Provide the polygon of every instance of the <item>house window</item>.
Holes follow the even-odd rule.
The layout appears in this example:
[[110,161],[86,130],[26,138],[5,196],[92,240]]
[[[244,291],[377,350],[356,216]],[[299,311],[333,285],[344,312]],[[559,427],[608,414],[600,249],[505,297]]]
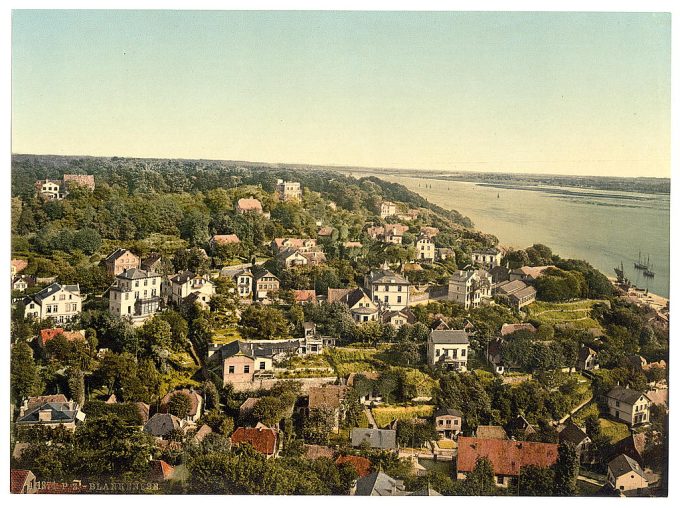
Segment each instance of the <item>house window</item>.
[[249,365],[245,365],[244,368],[244,373],[249,373],[250,367]]
[[437,349],[435,351],[435,356],[440,356],[440,351],[441,350]]
[[265,362],[263,361],[259,363],[259,368],[260,370],[264,370],[265,368]]
[[620,403],[617,399],[616,404],[617,409],[619,406],[620,408]]
[[402,286],[398,286],[398,292],[401,292],[402,290]]
[[402,302],[402,298],[399,294],[399,296],[397,296],[397,303],[401,303]]
[[135,287],[139,287],[139,281],[135,281]]
[[60,296],[59,294],[59,299],[60,301],[65,300],[66,295],[65,294],[61,294]]
[[384,297],[384,303],[388,303],[389,301],[389,297],[390,296],[386,295]]
[[466,355],[466,351],[467,350],[463,349],[461,351],[461,357],[465,357]]
[[234,374],[235,372],[235,366],[231,365],[228,368],[229,375],[230,374]]

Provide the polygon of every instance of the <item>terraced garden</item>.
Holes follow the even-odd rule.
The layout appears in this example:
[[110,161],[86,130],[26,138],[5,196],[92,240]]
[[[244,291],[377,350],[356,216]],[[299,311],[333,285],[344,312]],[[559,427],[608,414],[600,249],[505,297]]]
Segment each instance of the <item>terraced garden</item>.
[[561,303],[535,302],[524,309],[527,311],[527,319],[532,319],[547,324],[554,325],[567,323],[580,329],[599,328],[599,323],[589,316],[594,305],[603,301],[586,299],[572,302]]

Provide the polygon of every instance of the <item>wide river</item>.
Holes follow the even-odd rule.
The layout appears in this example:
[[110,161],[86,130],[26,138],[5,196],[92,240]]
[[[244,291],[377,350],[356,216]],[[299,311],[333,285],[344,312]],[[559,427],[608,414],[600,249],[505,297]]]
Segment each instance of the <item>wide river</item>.
[[[476,183],[375,174],[380,178],[401,184],[432,202],[447,209],[455,209],[472,220],[476,228],[486,233],[494,234],[504,246],[523,248],[542,242],[562,257],[584,259],[607,275],[614,276],[613,268],[623,262],[625,273],[636,286],[665,297],[669,296],[670,228],[670,196],[613,191],[543,186],[516,188],[490,186]],[[640,254],[645,261],[649,255],[655,278],[646,278],[633,264]]]

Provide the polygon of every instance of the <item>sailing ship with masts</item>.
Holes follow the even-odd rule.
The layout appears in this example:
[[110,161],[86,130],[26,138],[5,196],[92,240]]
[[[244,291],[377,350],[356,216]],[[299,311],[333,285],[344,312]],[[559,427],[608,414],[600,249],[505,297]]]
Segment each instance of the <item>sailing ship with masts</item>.
[[641,253],[639,250],[638,261],[634,263],[634,267],[639,270],[643,270],[643,271],[648,269],[649,261],[649,255],[647,258],[647,264],[643,263],[643,261],[641,257]]

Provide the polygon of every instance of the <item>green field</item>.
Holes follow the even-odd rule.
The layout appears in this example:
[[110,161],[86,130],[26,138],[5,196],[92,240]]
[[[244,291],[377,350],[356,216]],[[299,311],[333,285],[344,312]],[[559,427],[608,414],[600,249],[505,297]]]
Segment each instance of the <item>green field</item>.
[[527,319],[532,319],[547,324],[552,325],[569,323],[575,327],[580,329],[599,328],[599,323],[590,317],[591,310],[594,304],[603,302],[601,300],[591,300],[587,299],[573,302],[559,303],[539,302],[535,302],[524,309],[528,312]]
[[400,406],[384,405],[372,409],[372,412],[377,425],[381,428],[385,427],[390,424],[393,420],[398,419],[404,420],[421,417],[429,417],[433,414],[434,406],[430,405]]
[[335,370],[339,377],[345,377],[352,373],[370,371],[382,370],[385,366],[383,362],[375,358],[375,355],[379,353],[379,350],[375,348],[363,348],[359,349],[342,347],[336,347],[326,352],[325,356],[328,362]]
[[212,334],[212,342],[219,345],[227,344],[233,342],[242,338],[239,332],[236,328],[224,328],[214,330]]
[[609,437],[612,443],[616,443],[621,440],[629,436],[630,432],[629,428],[626,424],[603,418],[599,419],[602,431],[605,436]]

